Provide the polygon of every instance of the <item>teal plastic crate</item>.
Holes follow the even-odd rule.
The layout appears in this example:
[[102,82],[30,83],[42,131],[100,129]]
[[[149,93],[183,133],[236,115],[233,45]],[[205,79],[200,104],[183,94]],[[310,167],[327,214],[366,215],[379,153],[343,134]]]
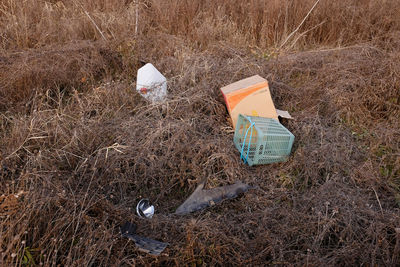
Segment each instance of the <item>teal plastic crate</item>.
[[276,120],[274,119],[260,117],[246,116],[239,114],[234,136],[234,144],[241,154],[241,158],[250,165],[265,164],[286,161],[291,151],[294,140],[294,135]]

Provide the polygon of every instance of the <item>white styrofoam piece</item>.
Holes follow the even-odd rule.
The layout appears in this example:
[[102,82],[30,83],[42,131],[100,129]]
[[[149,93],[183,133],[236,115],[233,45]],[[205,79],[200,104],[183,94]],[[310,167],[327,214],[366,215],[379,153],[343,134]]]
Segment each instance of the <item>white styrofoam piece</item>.
[[137,79],[136,90],[145,98],[153,102],[159,102],[164,100],[167,94],[167,79],[150,63],[148,63],[139,69],[138,68]]
[[276,109],[276,111],[278,115],[279,116],[283,118],[289,119],[293,119],[293,118],[289,113],[288,111],[287,111]]

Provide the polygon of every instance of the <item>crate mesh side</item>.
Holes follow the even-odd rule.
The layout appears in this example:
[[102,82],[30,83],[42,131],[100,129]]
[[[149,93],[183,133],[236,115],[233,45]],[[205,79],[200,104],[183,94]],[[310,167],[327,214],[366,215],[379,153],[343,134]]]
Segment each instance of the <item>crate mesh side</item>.
[[[234,142],[236,147],[239,151],[242,151],[242,146],[244,146],[243,149],[243,157],[247,158],[248,161],[251,166],[257,150],[257,148],[258,134],[257,129],[253,128],[253,132],[252,136],[250,129],[249,131],[246,140],[244,140],[246,133],[247,129],[251,126],[248,120],[243,117],[239,117],[239,118],[234,138]],[[250,136],[251,135],[251,137],[250,148],[250,150],[249,147]],[[248,148],[249,152],[248,157],[247,154]]]
[[[276,120],[272,119],[257,117],[250,117],[251,121],[255,123],[249,151],[248,160],[249,165],[258,164],[264,164],[283,161],[287,160],[289,154],[293,143],[294,137],[287,129]],[[250,123],[246,117],[242,115],[239,115],[238,121],[235,133],[234,140],[235,145],[239,151],[242,151],[242,147],[245,135]],[[243,151],[243,156],[246,157],[250,134],[249,130]],[[261,142],[257,143],[258,139]]]

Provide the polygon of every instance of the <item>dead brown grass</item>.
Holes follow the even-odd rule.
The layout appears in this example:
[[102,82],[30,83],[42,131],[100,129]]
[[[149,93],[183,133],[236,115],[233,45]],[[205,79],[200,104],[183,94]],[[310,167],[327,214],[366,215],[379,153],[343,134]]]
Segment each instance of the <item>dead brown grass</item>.
[[[303,23],[301,23],[316,1],[312,0],[300,1],[278,1],[252,0],[244,3],[240,0],[227,1],[223,0],[207,0],[181,1],[177,0],[155,1],[125,1],[110,0],[94,1],[90,0],[78,1],[38,1],[6,0],[0,5],[2,49],[29,48],[36,48],[56,43],[61,44],[78,40],[96,40],[121,41],[134,36],[137,24],[138,34],[144,34],[155,31],[182,36],[193,44],[207,49],[207,44],[217,41],[227,41],[267,48],[280,48],[285,43],[284,48],[319,46],[323,45],[332,47],[343,46],[374,40],[388,40],[391,33],[400,31],[400,20],[397,15],[400,5],[397,0],[379,1],[364,0],[360,1],[320,1]],[[139,7],[139,17],[136,24],[136,7]],[[289,40],[285,41],[292,32],[296,32]]]
[[[135,36],[136,6],[133,1],[34,1],[8,0],[0,3],[0,193],[0,264],[9,266],[34,265],[188,265],[398,265],[400,260],[400,163],[399,50],[400,46],[398,1],[320,1],[302,25],[298,27],[315,1],[200,1],[153,0],[140,2],[138,32]],[[233,134],[219,87],[256,73],[268,78],[276,107],[289,110],[296,120],[283,122],[297,137],[289,162],[251,168],[241,163],[232,142]],[[203,178],[208,178],[210,187],[228,184],[240,180],[259,187],[239,199],[184,217],[170,215]],[[136,70],[143,62],[153,62],[169,79],[168,100],[161,104],[149,104],[133,91]],[[170,243],[168,249],[159,257],[152,257],[137,250],[131,242],[120,237],[118,227],[127,220],[137,223],[139,234]],[[135,203],[142,197],[150,198],[156,204],[156,216],[151,220],[142,220],[134,214]]]
[[122,67],[122,62],[119,54],[115,51],[95,43],[76,43],[67,45],[60,47],[58,46],[11,53],[6,54],[0,61],[0,85],[2,89],[0,93],[0,110],[21,109],[20,105],[30,106],[34,98],[43,94],[49,94],[54,97],[58,92],[65,94],[71,94],[71,88],[83,89],[97,80],[109,77],[116,72],[121,72]]

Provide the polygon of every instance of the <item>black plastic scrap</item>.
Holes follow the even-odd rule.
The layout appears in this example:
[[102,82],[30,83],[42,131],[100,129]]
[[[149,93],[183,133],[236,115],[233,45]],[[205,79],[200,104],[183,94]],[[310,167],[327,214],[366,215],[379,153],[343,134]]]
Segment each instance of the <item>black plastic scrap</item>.
[[206,180],[202,181],[189,198],[181,205],[178,208],[175,212],[175,214],[184,215],[195,211],[200,210],[213,205],[225,199],[231,199],[236,197],[240,194],[244,193],[253,187],[250,186],[239,181],[232,185],[224,186],[211,189],[207,190],[203,190]]
[[144,237],[135,234],[136,230],[136,225],[129,222],[126,222],[121,228],[122,237],[125,237],[130,239],[134,241],[135,245],[137,246],[139,250],[150,254],[153,255],[160,255],[160,254],[168,245],[168,243],[165,243]]

